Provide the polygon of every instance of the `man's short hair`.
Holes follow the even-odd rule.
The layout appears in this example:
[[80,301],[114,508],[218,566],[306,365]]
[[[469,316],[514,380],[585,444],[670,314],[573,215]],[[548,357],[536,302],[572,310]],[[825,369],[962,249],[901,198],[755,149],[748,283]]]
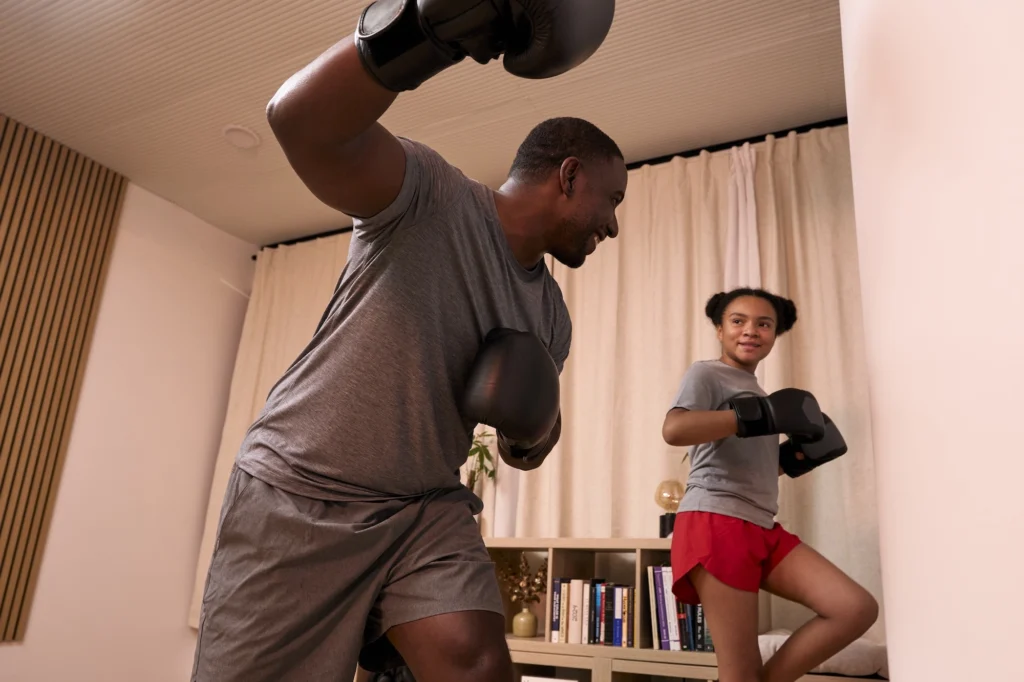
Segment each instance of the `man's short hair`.
[[534,127],[521,144],[509,172],[509,176],[515,179],[530,182],[543,180],[553,171],[558,169],[566,158],[575,157],[585,162],[589,160],[609,160],[615,158],[624,159],[623,154],[615,142],[595,125],[585,120],[572,117],[559,117],[546,120]]

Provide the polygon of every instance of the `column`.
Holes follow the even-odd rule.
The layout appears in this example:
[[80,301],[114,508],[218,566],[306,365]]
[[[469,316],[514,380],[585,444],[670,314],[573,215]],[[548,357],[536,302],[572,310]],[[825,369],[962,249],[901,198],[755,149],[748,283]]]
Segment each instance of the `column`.
[[1024,378],[1024,3],[1019,0],[840,0],[865,329],[871,386],[873,440],[877,463],[881,554],[891,676],[895,682],[953,682],[1022,679],[1024,636],[1024,412],[1018,404]]

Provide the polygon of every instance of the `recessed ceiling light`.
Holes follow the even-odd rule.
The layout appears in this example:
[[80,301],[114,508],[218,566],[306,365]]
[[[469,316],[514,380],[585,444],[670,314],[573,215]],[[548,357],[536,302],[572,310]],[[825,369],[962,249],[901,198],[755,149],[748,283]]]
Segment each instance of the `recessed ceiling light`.
[[259,145],[261,141],[257,133],[251,129],[238,125],[228,125],[223,130],[223,134],[230,144],[241,149],[250,149]]

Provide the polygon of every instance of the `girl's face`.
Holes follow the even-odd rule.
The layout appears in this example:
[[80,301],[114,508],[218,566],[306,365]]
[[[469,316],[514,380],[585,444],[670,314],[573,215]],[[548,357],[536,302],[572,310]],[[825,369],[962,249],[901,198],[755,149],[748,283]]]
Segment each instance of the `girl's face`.
[[723,361],[736,367],[753,371],[757,366],[770,352],[776,339],[776,311],[770,302],[758,296],[741,296],[731,302],[724,312],[721,326],[718,329],[718,338],[722,345]]

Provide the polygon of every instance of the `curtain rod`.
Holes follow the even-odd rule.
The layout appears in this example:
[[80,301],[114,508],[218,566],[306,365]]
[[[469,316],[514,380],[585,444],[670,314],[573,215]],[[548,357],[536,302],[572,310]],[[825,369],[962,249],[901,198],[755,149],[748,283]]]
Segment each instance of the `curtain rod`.
[[[704,152],[712,153],[748,143],[753,144],[765,141],[768,136],[783,137],[791,133],[804,134],[814,129],[840,126],[848,123],[847,117],[840,117],[774,132],[733,141],[725,142],[652,158],[633,162],[627,164],[627,171],[646,166],[660,165],[678,157],[692,157]],[[261,246],[260,250],[292,245],[353,231],[351,227],[344,227]],[[257,260],[254,254],[251,259]]]
[[774,132],[754,136],[742,139],[710,145],[640,161],[631,162],[627,164],[627,170],[632,170],[647,165],[659,165],[680,157],[685,158],[693,157],[705,152],[712,153],[743,145],[748,143],[753,144],[765,141],[770,136],[778,138],[783,137],[791,133],[802,134],[809,132],[814,129],[842,126],[848,123],[847,117],[840,117]]

